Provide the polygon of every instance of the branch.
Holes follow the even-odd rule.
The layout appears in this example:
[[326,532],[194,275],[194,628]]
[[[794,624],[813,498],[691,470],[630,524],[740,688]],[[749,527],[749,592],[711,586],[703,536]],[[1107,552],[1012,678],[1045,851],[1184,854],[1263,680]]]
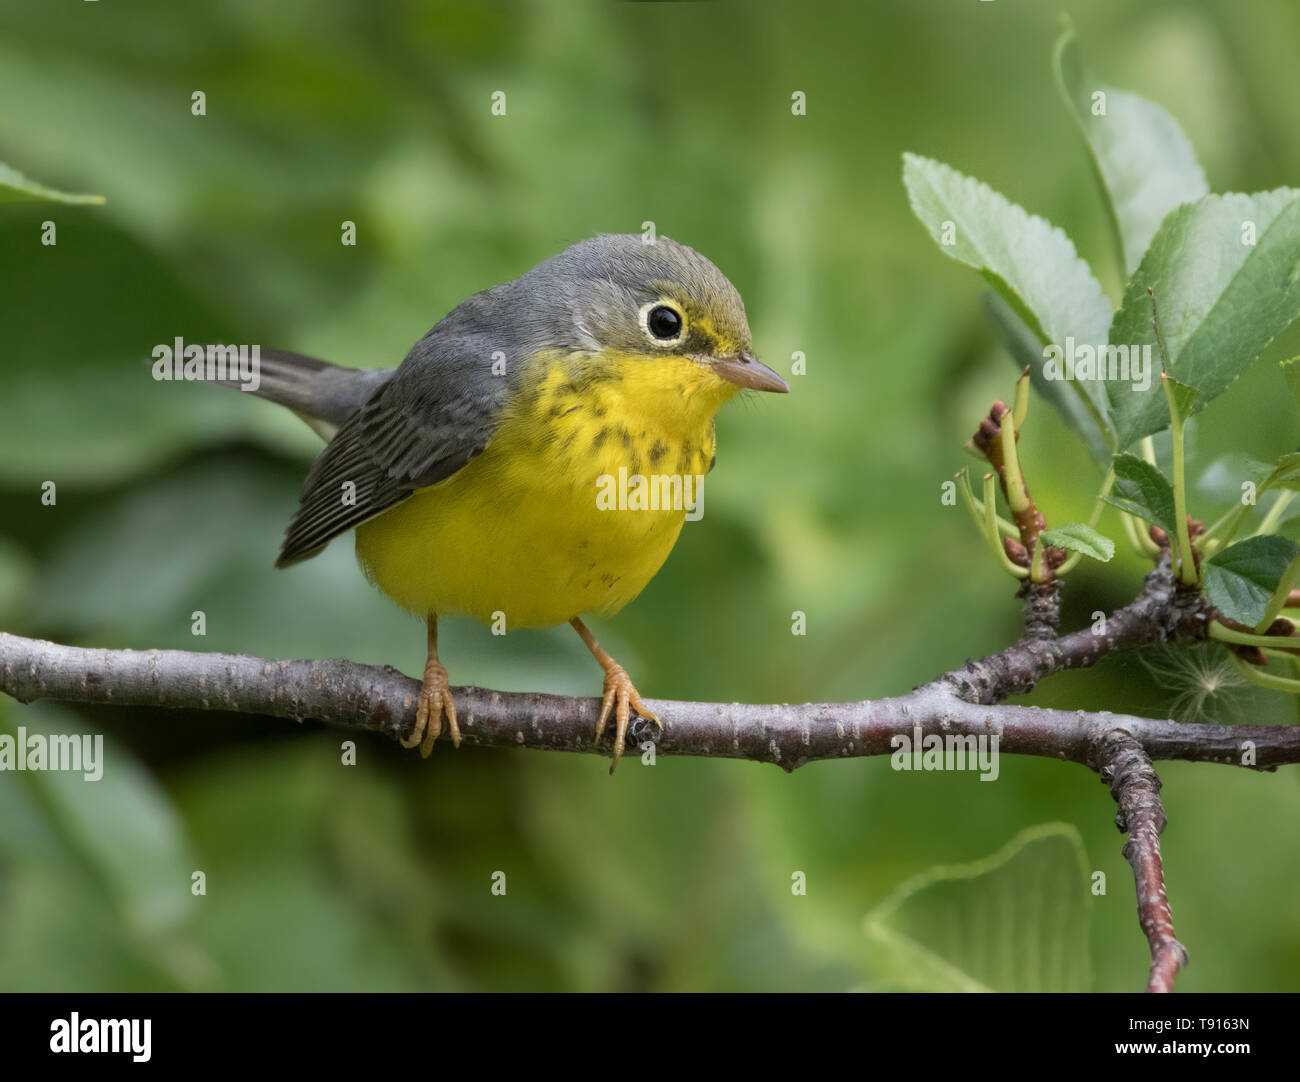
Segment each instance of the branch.
[[1125,732],[1116,729],[1104,737],[1100,746],[1099,776],[1108,783],[1120,810],[1116,817],[1117,828],[1130,834],[1122,852],[1133,868],[1140,924],[1147,938],[1152,958],[1147,989],[1151,992],[1172,992],[1176,975],[1189,961],[1187,950],[1175,937],[1165,886],[1159,838],[1167,822],[1159,796],[1161,783],[1141,745]]
[[1024,603],[1024,632],[1021,640],[1052,640],[1056,638],[1061,612],[1061,581],[1055,578],[1045,583],[1036,583],[1025,579],[1016,594]]
[[[758,705],[645,700],[664,725],[655,742],[657,754],[706,756],[776,763],[789,772],[811,761],[893,754],[898,735],[999,736],[999,753],[1035,755],[1092,766],[1097,743],[1118,727],[1137,740],[1151,758],[1240,764],[1243,741],[1254,742],[1256,770],[1300,761],[1300,726],[1211,726],[1114,714],[975,703],[958,698],[952,685],[942,679],[902,696],[857,702]],[[0,690],[25,703],[44,698],[89,703],[227,711],[323,721],[333,725],[382,733],[396,739],[412,729],[419,683],[389,667],[366,666],[348,661],[274,661],[233,654],[93,649],[67,646],[0,633]],[[600,700],[455,687],[463,744],[482,747],[517,747],[608,754],[611,739],[593,740]],[[628,732],[636,744],[654,737],[653,727],[636,721]],[[1019,643],[1006,653],[1030,649]]]
[[1160,642],[1197,641],[1206,638],[1208,622],[1204,598],[1198,593],[1176,588],[1167,552],[1157,567],[1146,576],[1142,590],[1133,602],[1090,627],[1058,638],[1043,633],[1043,602],[1031,593],[1027,598],[1026,634],[1019,642],[998,653],[968,663],[963,669],[942,675],[936,682],[947,684],[960,698],[979,703],[997,703],[1012,695],[1028,693],[1042,679],[1058,671],[1090,667],[1106,655]]

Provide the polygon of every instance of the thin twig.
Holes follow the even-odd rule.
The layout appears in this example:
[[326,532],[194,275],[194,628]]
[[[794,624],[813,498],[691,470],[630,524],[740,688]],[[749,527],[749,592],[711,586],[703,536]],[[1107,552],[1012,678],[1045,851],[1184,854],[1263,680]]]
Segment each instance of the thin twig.
[[1143,589],[1134,601],[1093,625],[1058,638],[1036,634],[1027,614],[1027,633],[1018,643],[937,678],[951,687],[958,696],[971,702],[998,703],[1013,695],[1025,694],[1044,678],[1058,671],[1091,667],[1105,656],[1161,642],[1193,642],[1206,638],[1208,623],[1204,599],[1197,593],[1180,590],[1175,586],[1167,552],[1154,570],[1146,576]]
[[1119,809],[1116,826],[1129,836],[1122,853],[1133,868],[1140,925],[1147,938],[1152,959],[1147,988],[1148,992],[1172,992],[1176,976],[1189,962],[1187,950],[1175,937],[1170,906],[1167,898],[1159,838],[1167,823],[1160,797],[1161,782],[1140,742],[1124,730],[1114,730],[1103,737],[1098,746],[1098,768],[1102,780],[1108,783]]

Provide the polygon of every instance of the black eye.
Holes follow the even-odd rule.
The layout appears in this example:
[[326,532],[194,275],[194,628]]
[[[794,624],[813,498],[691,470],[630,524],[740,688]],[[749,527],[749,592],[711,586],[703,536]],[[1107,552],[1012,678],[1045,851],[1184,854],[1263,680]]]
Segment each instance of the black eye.
[[650,310],[647,317],[647,327],[656,338],[670,340],[679,336],[682,328],[682,319],[678,312],[666,305],[658,305]]

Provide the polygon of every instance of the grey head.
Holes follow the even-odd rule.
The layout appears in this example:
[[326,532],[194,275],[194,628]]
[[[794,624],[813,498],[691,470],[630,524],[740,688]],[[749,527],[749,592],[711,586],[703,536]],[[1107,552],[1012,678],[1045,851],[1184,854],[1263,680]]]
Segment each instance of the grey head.
[[[504,356],[507,371],[525,372],[528,360],[543,350],[594,353],[611,349],[652,358],[669,353],[703,359],[752,354],[752,339],[742,299],[734,286],[711,261],[693,249],[661,235],[650,244],[639,234],[604,234],[573,245],[514,280],[473,295],[446,316],[413,349],[406,363],[421,366],[428,347],[438,343],[437,353],[445,357],[445,343],[460,340],[459,354],[480,354],[489,342]],[[650,321],[650,313],[660,306],[671,309]]]
[[[523,328],[535,345],[560,340],[567,348],[594,351],[609,349],[652,357],[670,353],[701,358],[752,352],[752,339],[742,299],[730,280],[710,261],[694,249],[663,236],[649,243],[640,235],[601,235],[574,245],[519,278],[520,291],[529,299],[530,316]],[[656,305],[666,305],[681,318],[679,334],[657,334],[649,324],[648,314]]]

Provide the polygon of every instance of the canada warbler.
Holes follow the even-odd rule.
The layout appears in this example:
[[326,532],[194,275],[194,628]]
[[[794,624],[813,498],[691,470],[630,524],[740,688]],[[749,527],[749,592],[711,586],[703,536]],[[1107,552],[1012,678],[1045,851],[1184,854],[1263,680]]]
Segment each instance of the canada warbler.
[[396,603],[427,620],[428,651],[413,733],[403,744],[429,754],[446,721],[453,743],[461,739],[448,676],[436,653],[439,616],[464,614],[511,628],[572,624],[605,672],[598,741],[613,711],[616,725],[612,770],[623,750],[631,710],[656,723],[624,670],[601,648],[580,619],[582,613],[614,613],[637,596],[665,561],[715,459],[714,413],[739,390],[789,391],[781,377],[755,359],[743,302],[733,286],[708,258],[663,236],[649,243],[640,235],[603,235],[576,244],[517,278],[469,297],[436,324],[394,370],[353,370],[292,353],[262,350],[259,395],[293,409],[331,438],[306,478],[276,566],[285,567],[315,555],[333,538],[355,527],[357,556],[368,578]]

